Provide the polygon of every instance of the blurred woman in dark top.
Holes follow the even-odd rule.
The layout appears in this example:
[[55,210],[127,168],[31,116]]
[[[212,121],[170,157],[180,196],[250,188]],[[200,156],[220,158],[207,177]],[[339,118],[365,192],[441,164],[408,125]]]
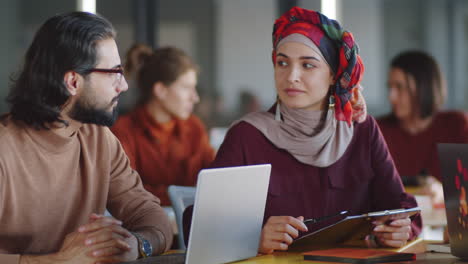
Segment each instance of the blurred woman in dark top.
[[435,204],[443,203],[443,195],[439,162],[436,145],[438,143],[468,143],[468,121],[466,113],[455,111],[440,111],[446,95],[446,87],[444,78],[438,64],[433,57],[423,51],[407,51],[398,55],[392,60],[388,78],[388,98],[392,107],[392,113],[379,119],[378,122],[400,175],[409,182],[415,182],[416,176],[423,179],[423,193],[431,195]]

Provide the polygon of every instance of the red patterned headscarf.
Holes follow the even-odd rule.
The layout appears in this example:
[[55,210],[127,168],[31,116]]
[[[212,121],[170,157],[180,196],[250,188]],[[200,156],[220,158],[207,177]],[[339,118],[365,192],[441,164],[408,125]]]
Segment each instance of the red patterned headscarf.
[[360,82],[365,69],[359,54],[359,48],[352,35],[351,32],[344,30],[336,20],[330,19],[318,12],[297,7],[294,7],[275,21],[273,32],[273,51],[272,58],[274,64],[276,59],[276,48],[278,43],[284,38],[291,34],[296,33],[303,35],[310,39],[319,49],[334,73],[335,84],[332,91],[335,101],[335,118],[340,121],[346,121],[350,126],[352,120],[360,122],[364,121],[366,114],[366,109],[365,102],[360,91]]

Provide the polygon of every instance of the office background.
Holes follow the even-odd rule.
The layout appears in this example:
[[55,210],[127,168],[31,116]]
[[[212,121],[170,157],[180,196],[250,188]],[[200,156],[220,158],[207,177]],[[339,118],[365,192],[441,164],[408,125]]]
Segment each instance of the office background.
[[[319,10],[321,6],[320,0],[289,1],[285,0],[132,0],[96,0],[96,12],[108,18],[118,31],[117,41],[123,62],[127,49],[135,42],[145,42],[153,46],[174,45],[184,49],[201,67],[198,87],[202,102],[215,101],[219,104],[217,110],[229,116],[238,109],[239,92],[246,89],[257,96],[262,107],[266,109],[275,101],[275,94],[271,56],[271,35],[273,22],[279,15],[293,5]],[[387,74],[389,62],[394,55],[408,49],[420,49],[431,53],[439,62],[447,80],[449,94],[444,108],[468,110],[468,0],[337,0],[337,19],[354,34],[359,44],[366,69],[363,81],[364,91],[370,113],[376,116],[389,112],[390,107],[387,101]],[[21,65],[24,54],[39,26],[49,17],[58,13],[76,10],[77,0],[0,0],[0,113],[9,110],[4,98],[8,93],[11,78]],[[137,92],[130,89],[129,94]]]

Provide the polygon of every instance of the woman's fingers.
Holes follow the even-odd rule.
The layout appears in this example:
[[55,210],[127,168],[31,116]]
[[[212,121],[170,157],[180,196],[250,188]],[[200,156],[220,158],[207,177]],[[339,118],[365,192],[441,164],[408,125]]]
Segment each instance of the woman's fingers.
[[288,245],[284,243],[277,241],[267,241],[265,247],[271,250],[272,251],[266,254],[268,254],[272,253],[275,250],[279,250],[284,251],[288,249]]
[[411,220],[408,218],[398,219],[394,220],[387,224],[380,224],[374,227],[373,232],[380,246],[396,247],[400,247],[406,244],[406,243],[410,237],[411,231]]
[[303,217],[296,218],[288,216],[273,216],[268,219],[265,225],[262,230],[259,252],[267,254],[271,253],[275,250],[287,250],[289,245],[293,242],[293,240],[299,236],[299,231],[307,231],[307,228],[303,222]]
[[267,233],[282,233],[287,234],[292,237],[296,239],[299,235],[299,231],[290,225],[288,224],[283,223],[279,223],[277,224],[272,224],[267,227],[269,232]]
[[275,241],[282,242],[288,245],[289,245],[293,242],[293,238],[287,233],[283,232],[273,232],[266,234],[266,239],[270,241]]
[[411,230],[411,226],[407,225],[403,226],[399,226],[381,225],[377,225],[373,230],[374,232],[379,233],[387,233],[404,232],[409,233]]
[[385,216],[379,217],[375,220],[372,223],[375,225],[381,225],[386,224],[390,222],[403,223],[403,225],[407,223],[410,224],[411,224],[411,220],[408,216],[408,213],[400,213],[398,214]]
[[402,240],[407,241],[409,238],[410,237],[408,232],[394,232],[390,233],[374,233],[375,236],[380,239],[387,240]]
[[398,219],[394,220],[388,224],[391,226],[410,226],[411,224],[411,219],[409,218],[404,218],[402,219]]
[[407,240],[389,240],[377,238],[378,243],[380,246],[387,247],[394,247],[396,248],[404,246],[406,244]]
[[[268,221],[273,224],[287,224],[298,230],[305,232],[308,230],[306,225],[303,222],[303,217],[293,218],[295,217],[289,216],[273,216],[275,217],[270,217]],[[271,218],[271,222],[270,220]]]

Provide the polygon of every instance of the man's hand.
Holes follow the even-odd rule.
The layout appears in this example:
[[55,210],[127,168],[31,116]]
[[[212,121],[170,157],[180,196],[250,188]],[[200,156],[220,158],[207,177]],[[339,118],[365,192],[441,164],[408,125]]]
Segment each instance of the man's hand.
[[122,222],[110,217],[106,217],[102,215],[92,214],[90,217],[90,222],[78,228],[78,231],[68,234],[65,239],[59,251],[54,254],[39,256],[21,256],[20,260],[20,264],[28,264],[32,263],[39,264],[49,264],[53,263],[68,264],[88,264],[117,263],[127,261],[136,260],[138,256],[138,242],[132,234],[121,226]]
[[267,254],[271,254],[275,250],[287,250],[289,245],[293,242],[293,239],[298,237],[300,231],[307,231],[307,226],[303,223],[304,217],[300,216],[296,218],[289,216],[271,216],[267,221],[262,230],[259,249],[259,253]]
[[121,226],[122,222],[111,217],[107,217],[102,215],[92,214],[89,223],[79,227],[78,231],[86,236],[84,243],[84,245],[93,250],[89,251],[89,256],[97,258],[108,258],[109,261],[115,261],[119,262],[135,260],[137,259],[139,255],[137,239],[127,230]]
[[411,221],[409,217],[404,218],[391,220],[389,223],[385,223],[377,222],[375,223],[376,225],[373,230],[373,233],[376,238],[376,242],[381,246],[386,247],[400,247],[405,245],[410,237],[411,233]]
[[108,257],[103,258],[90,256],[89,252],[95,250],[99,250],[99,244],[92,247],[85,246],[86,234],[78,232],[74,232],[67,235],[59,251],[56,253],[48,255],[36,256],[21,255],[19,264],[85,264],[108,263],[114,263],[119,262]]

